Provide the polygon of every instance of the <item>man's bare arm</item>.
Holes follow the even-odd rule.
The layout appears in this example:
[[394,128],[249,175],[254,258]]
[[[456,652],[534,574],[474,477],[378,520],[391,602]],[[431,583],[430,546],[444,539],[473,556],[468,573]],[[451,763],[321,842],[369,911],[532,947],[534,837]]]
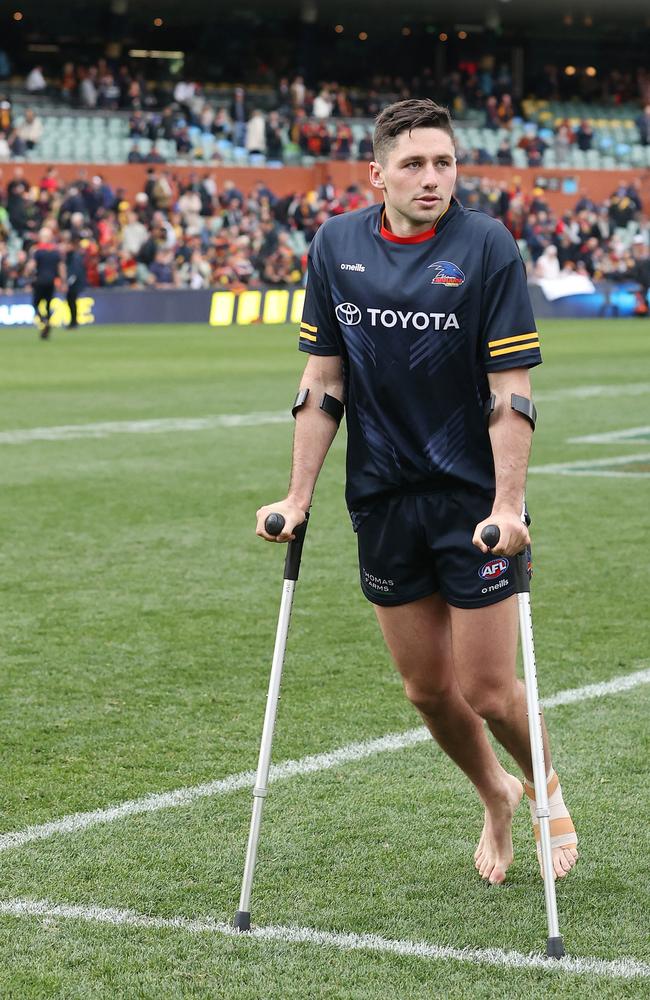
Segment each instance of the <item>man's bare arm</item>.
[[501,533],[500,541],[493,551],[497,554],[511,556],[521,551],[530,541],[527,528],[521,521],[521,517],[532,434],[532,427],[526,418],[511,408],[511,397],[512,393],[531,398],[531,389],[528,369],[518,368],[504,371],[488,373],[488,380],[491,391],[496,397],[494,410],[490,419],[489,431],[495,467],[496,491],[491,516],[476,526],[473,543],[484,552],[489,551],[480,538],[481,529],[489,523],[498,525]]
[[[257,534],[269,541],[289,541],[293,536],[293,529],[302,522],[309,507],[317,479],[327,453],[338,429],[336,421],[319,407],[325,393],[343,402],[344,385],[342,359],[338,356],[323,357],[310,355],[300,383],[300,389],[310,389],[306,404],[297,412],[293,445],[292,469],[288,494],[284,500],[261,507],[257,512]],[[277,512],[285,518],[285,529],[277,536],[270,536],[264,529],[265,518],[272,512]]]

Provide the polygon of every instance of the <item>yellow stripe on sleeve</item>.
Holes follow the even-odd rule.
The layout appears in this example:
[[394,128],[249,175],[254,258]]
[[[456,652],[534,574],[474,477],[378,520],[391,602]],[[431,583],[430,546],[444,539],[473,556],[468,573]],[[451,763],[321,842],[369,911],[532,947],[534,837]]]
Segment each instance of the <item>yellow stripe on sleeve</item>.
[[500,349],[495,351],[490,351],[490,356],[491,358],[520,351],[525,351],[540,346],[539,340],[537,340],[532,342]]
[[304,321],[301,321],[301,328],[303,328],[313,333],[317,333],[318,328],[309,324]]
[[307,333],[302,330],[300,332],[300,338],[303,338],[313,342],[317,342],[317,337],[309,333]]
[[488,347],[491,348],[513,343],[517,341],[523,341],[538,338],[539,334],[535,331],[530,333],[514,336],[488,342]]

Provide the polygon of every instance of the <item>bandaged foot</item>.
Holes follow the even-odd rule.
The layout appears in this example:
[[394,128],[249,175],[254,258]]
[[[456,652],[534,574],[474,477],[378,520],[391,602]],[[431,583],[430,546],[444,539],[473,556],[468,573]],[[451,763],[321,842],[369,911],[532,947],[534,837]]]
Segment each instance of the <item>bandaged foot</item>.
[[[547,789],[550,818],[550,829],[554,874],[554,878],[563,878],[574,866],[578,858],[577,837],[574,826],[563,799],[560,783],[555,771],[551,768],[547,781]],[[534,785],[525,780],[523,790],[528,798],[536,843],[537,855],[541,870],[543,872],[539,820],[536,814],[536,806]]]
[[480,840],[474,856],[475,866],[482,878],[492,885],[498,885],[504,882],[507,870],[513,859],[512,836],[512,818],[523,794],[522,784],[516,777],[504,772],[504,779],[501,794],[485,806],[485,820]]

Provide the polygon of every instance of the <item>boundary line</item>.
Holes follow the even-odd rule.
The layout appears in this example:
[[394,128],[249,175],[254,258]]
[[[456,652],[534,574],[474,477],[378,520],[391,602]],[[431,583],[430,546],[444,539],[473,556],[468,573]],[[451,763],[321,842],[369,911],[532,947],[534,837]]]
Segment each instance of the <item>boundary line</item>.
[[612,471],[610,467],[630,464],[636,462],[650,462],[650,452],[642,453],[623,456],[619,455],[609,458],[585,459],[562,463],[547,464],[528,468],[529,473],[546,473],[571,476],[591,476],[613,478],[650,478],[650,472],[638,472]]
[[608,444],[627,443],[636,444],[637,442],[644,443],[650,441],[650,426],[646,426],[625,428],[620,430],[587,435],[583,436],[568,438],[566,442],[574,444]]
[[200,431],[227,428],[291,422],[291,414],[287,411],[263,411],[244,414],[226,414],[192,418],[162,418],[134,421],[118,421],[26,428],[0,431],[0,445],[5,444],[9,445],[29,443],[35,441],[62,441],[80,439],[96,439],[118,434],[140,434]]
[[310,944],[342,951],[363,951],[396,955],[436,961],[454,961],[475,965],[540,970],[546,972],[597,976],[621,979],[650,978],[650,965],[629,957],[612,960],[589,957],[567,957],[557,960],[540,955],[496,948],[459,948],[416,941],[385,938],[374,934],[336,933],[305,927],[274,925],[253,928],[249,934],[242,934],[229,924],[211,919],[195,919],[179,916],[165,918],[137,913],[133,910],[80,905],[54,904],[46,900],[9,899],[0,901],[0,915],[46,919],[60,918],[118,926],[125,926],[145,929],[182,931],[194,934],[215,934],[247,941],[279,941],[294,944]]
[[[140,433],[167,433],[171,432],[211,430],[226,427],[255,426],[267,424],[292,422],[288,410],[279,411],[238,414],[209,415],[202,417],[157,418],[148,420],[116,421],[0,430],[0,444],[21,444],[36,441],[59,441],[89,438],[102,438],[117,434]],[[615,384],[574,386],[553,390],[540,390],[535,393],[535,399],[540,402],[576,399],[645,395],[650,392],[650,383],[624,383],[619,385]]]
[[[187,805],[199,799],[254,787],[255,771],[247,771],[195,786],[189,786],[162,793],[151,793],[139,799],[128,800],[110,807],[65,816],[59,819],[0,835],[0,852],[22,847],[34,841],[47,839],[55,835],[78,832],[99,824],[109,823],[129,816]],[[423,726],[400,733],[388,734],[379,738],[346,745],[330,751],[270,766],[269,783],[329,769],[358,761],[380,753],[405,749],[429,740],[435,746],[427,730]],[[564,690],[540,702],[544,707],[550,708],[628,691],[641,685],[650,684],[650,668],[646,668],[602,682],[579,688]]]

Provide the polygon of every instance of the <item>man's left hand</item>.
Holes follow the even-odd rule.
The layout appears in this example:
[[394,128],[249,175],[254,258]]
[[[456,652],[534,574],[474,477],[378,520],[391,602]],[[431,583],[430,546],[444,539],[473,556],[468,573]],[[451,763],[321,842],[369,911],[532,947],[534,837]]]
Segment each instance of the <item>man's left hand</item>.
[[[530,543],[530,537],[527,526],[523,523],[520,516],[514,512],[493,512],[489,517],[482,521],[476,526],[472,541],[474,545],[484,553],[492,552],[496,555],[513,556],[524,550]],[[499,541],[491,550],[481,539],[481,533],[487,525],[497,525],[500,531]]]

